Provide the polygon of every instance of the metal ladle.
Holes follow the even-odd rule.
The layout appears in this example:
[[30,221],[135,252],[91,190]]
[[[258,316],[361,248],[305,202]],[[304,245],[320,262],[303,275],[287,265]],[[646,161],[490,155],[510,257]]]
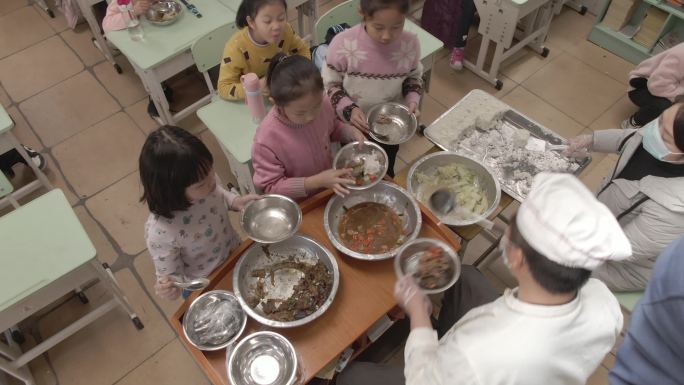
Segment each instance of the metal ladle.
[[210,282],[210,280],[206,278],[197,278],[189,281],[182,282],[174,281],[173,284],[178,287],[182,289],[192,291],[196,291],[201,290],[208,286]]
[[[456,209],[457,205],[453,195],[448,189],[442,188],[436,190],[430,195],[429,202],[430,208],[437,213],[442,216],[446,215]],[[490,230],[494,227],[494,223],[485,218],[481,218],[476,223],[485,229]],[[463,212],[471,215],[474,217],[480,216],[464,207],[459,207],[458,209]]]

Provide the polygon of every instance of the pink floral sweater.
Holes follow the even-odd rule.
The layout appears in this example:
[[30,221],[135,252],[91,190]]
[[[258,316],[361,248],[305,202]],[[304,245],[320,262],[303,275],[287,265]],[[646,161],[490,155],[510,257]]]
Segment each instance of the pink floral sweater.
[[322,74],[328,94],[339,117],[349,122],[352,108],[359,106],[365,114],[373,105],[389,101],[396,101],[402,103],[419,102],[423,91],[422,72],[423,68],[420,59],[420,46],[415,34],[404,31],[401,36],[390,44],[381,44],[376,42],[367,34],[364,24],[361,23],[336,35],[329,47],[326,58],[327,65],[323,69]]
[[[129,16],[125,13],[120,10],[117,0],[111,0],[107,8],[105,17],[102,22],[102,28],[105,33],[110,31],[121,30],[126,28],[129,20]],[[131,4],[135,4],[135,0],[131,0]]]
[[684,94],[684,42],[673,47],[640,63],[635,69],[630,72],[630,78],[640,77],[647,78],[647,86],[650,93],[656,96],[667,98],[674,102],[675,97]]
[[305,178],[315,175],[332,167],[332,161],[330,147],[331,142],[348,142],[353,141],[352,128],[337,119],[328,98],[324,97],[322,108],[317,118],[308,124],[298,125],[291,122],[279,112],[278,107],[273,107],[258,127],[256,132],[252,149],[252,160],[254,171],[253,179],[255,186],[267,193],[281,194],[296,199],[301,199],[314,194],[319,191],[306,191],[304,184]]

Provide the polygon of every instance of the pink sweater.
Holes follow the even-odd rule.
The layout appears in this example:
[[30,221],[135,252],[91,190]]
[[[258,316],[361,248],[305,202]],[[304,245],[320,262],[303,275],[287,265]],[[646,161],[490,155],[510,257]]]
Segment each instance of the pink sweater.
[[422,92],[422,65],[420,61],[420,46],[415,34],[405,31],[393,42],[386,45],[375,42],[367,33],[363,23],[361,23],[336,35],[329,47],[326,57],[327,65],[323,67],[322,74],[326,88],[339,117],[348,122],[353,108],[358,105],[365,114],[373,105],[389,101],[409,102],[419,102]]
[[684,42],[673,47],[640,63],[634,70],[630,72],[630,78],[634,78],[639,77],[648,79],[647,85],[650,92],[656,96],[667,98],[674,102],[674,97],[684,94]]
[[317,118],[308,124],[298,125],[292,123],[278,111],[278,107],[273,107],[258,127],[256,132],[252,149],[252,160],[254,171],[253,179],[255,186],[267,193],[283,194],[297,200],[314,194],[319,191],[306,191],[304,184],[305,177],[309,177],[331,168],[332,164],[330,142],[349,142],[353,140],[351,127],[336,119],[334,111],[328,98],[324,97],[322,108]]
[[[105,33],[110,31],[121,30],[127,28],[127,23],[129,19],[128,15],[120,10],[118,5],[117,0],[111,0],[107,8],[105,17],[102,22],[102,28]],[[136,0],[132,0],[130,4],[134,4]]]

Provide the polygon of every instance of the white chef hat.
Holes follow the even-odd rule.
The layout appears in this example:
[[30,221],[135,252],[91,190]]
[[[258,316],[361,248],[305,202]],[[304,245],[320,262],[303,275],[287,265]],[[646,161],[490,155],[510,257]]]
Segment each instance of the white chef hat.
[[519,208],[516,219],[517,227],[524,239],[537,251],[551,260],[563,266],[593,270],[605,261],[623,260],[630,256],[632,252],[630,244],[616,219],[607,207],[597,200],[591,192],[575,177],[569,174],[541,173],[535,177],[531,191]]

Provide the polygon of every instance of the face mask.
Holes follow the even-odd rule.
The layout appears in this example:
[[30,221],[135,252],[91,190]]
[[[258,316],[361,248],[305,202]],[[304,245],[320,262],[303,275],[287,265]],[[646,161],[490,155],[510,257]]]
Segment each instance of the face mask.
[[659,129],[660,123],[658,118],[644,125],[642,133],[643,135],[643,146],[652,156],[661,161],[677,164],[684,163],[684,161],[673,161],[665,160],[664,158],[670,155],[684,155],[684,153],[674,153],[669,150],[663,140]]
[[507,253],[507,251],[509,243],[509,239],[507,235],[504,235],[501,239],[499,244],[498,247],[501,252],[501,257],[502,261],[506,267],[510,269],[510,265]]

